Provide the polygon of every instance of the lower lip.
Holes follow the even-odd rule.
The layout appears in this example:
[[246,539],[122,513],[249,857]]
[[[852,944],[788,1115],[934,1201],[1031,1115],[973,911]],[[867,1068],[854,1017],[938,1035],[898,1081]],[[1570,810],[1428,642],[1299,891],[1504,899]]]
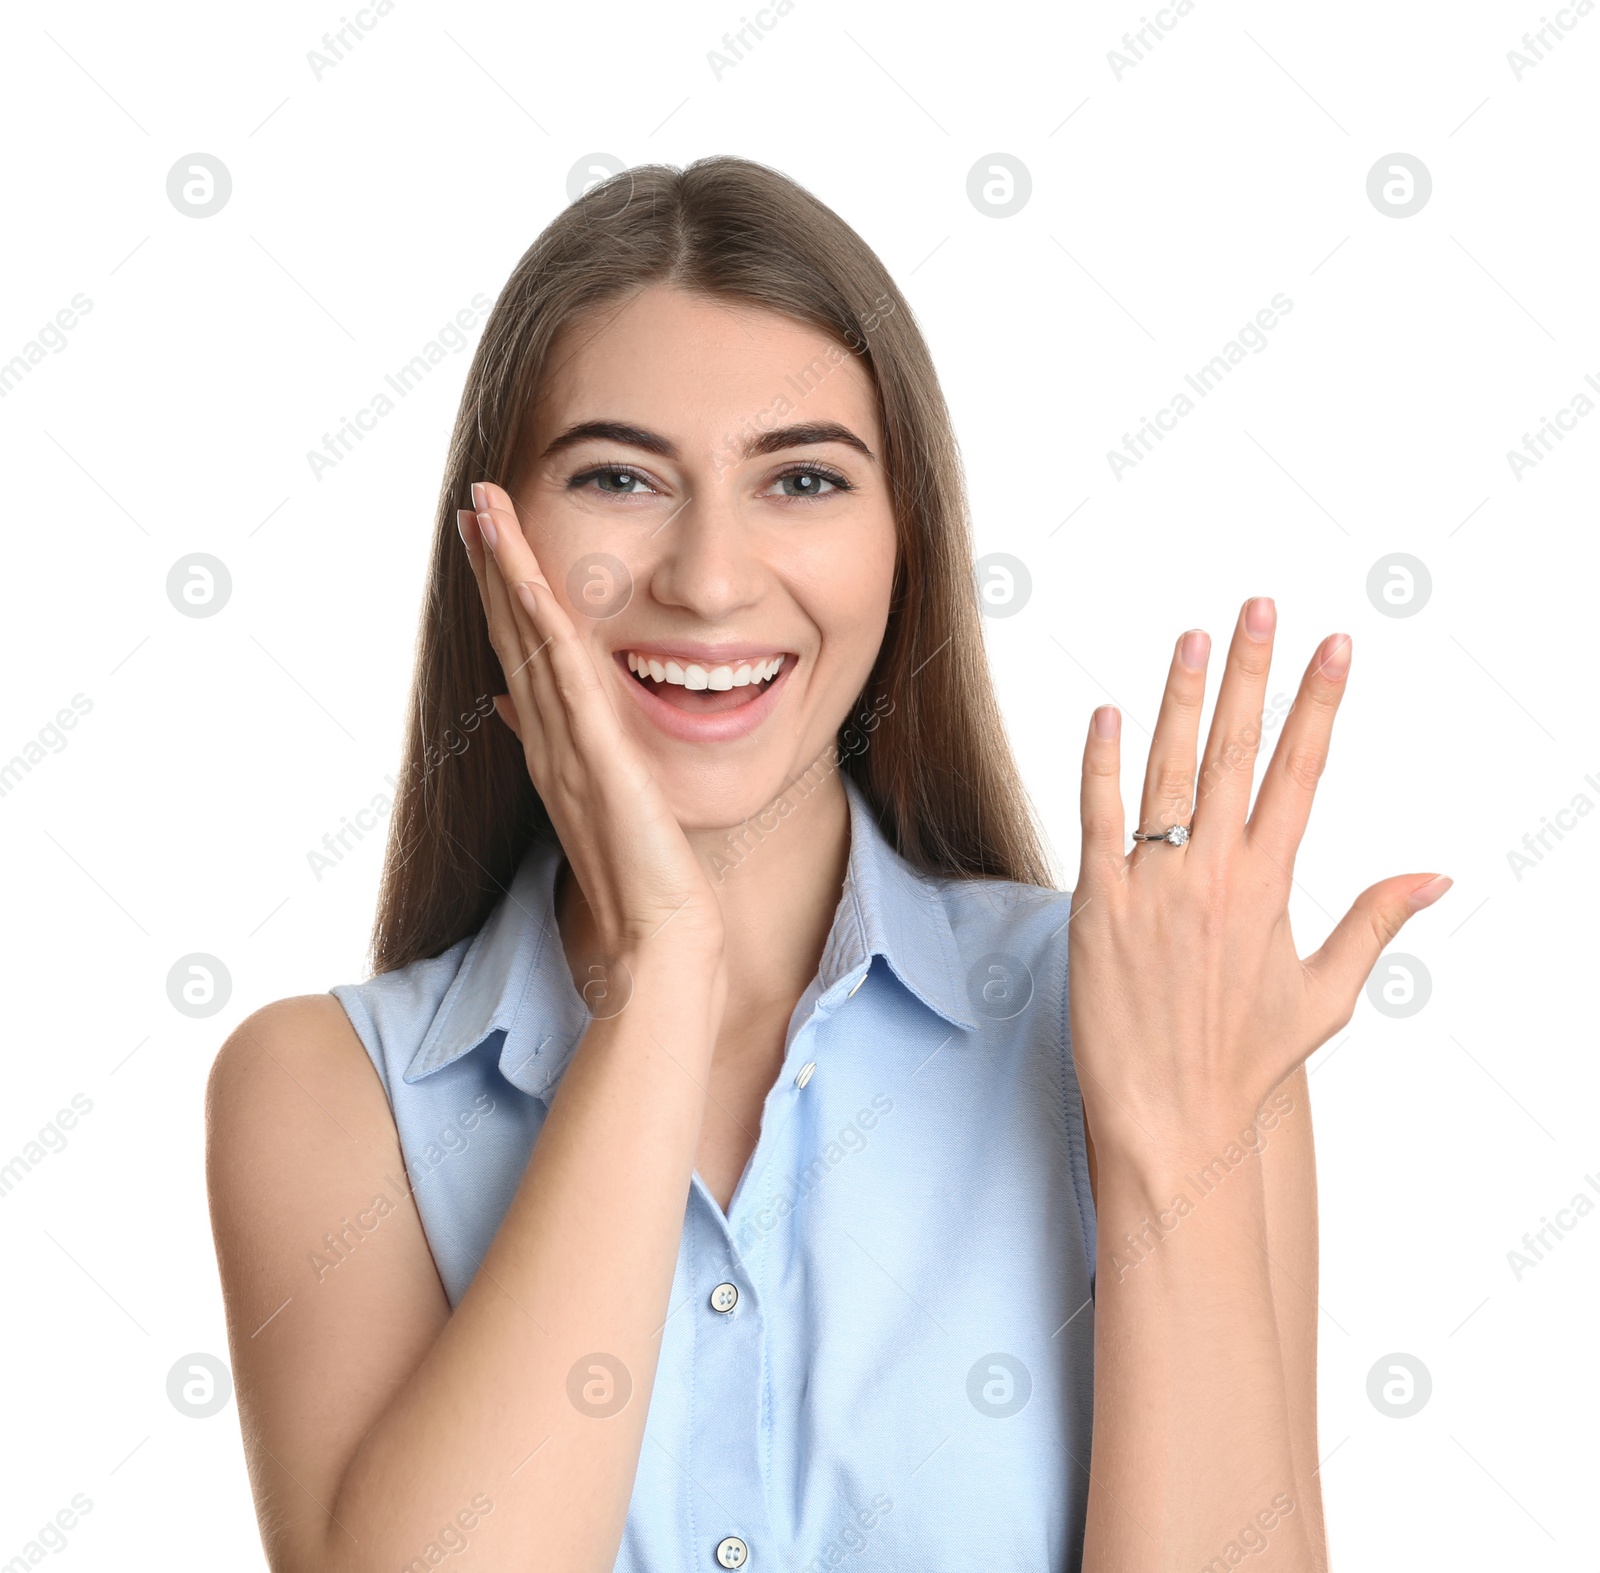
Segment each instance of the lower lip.
[[648,719],[662,732],[677,740],[692,743],[735,742],[752,734],[772,712],[795,664],[795,657],[787,654],[778,675],[757,698],[735,709],[701,715],[683,711],[657,697],[653,692],[654,682],[641,682],[626,667],[626,651],[614,656],[624,684]]

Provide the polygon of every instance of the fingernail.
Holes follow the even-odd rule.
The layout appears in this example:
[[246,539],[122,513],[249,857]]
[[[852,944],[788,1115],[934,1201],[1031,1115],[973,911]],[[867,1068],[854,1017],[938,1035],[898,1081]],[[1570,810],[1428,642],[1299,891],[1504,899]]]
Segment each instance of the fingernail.
[[486,489],[483,483],[472,483],[471,492],[474,510],[480,512],[486,509],[488,504]]
[[526,611],[533,617],[537,618],[539,614],[537,602],[533,592],[533,584],[527,581],[519,581],[514,587]]
[[470,548],[472,543],[468,531],[469,522],[474,520],[473,510],[468,509],[457,509],[458,530],[464,544]]
[[1246,632],[1250,638],[1257,642],[1263,642],[1271,638],[1275,627],[1275,605],[1271,597],[1254,597],[1246,604],[1244,621]]
[[1120,714],[1116,706],[1106,705],[1100,707],[1095,711],[1093,725],[1095,736],[1104,739],[1114,738],[1119,734],[1120,724]]
[[1415,913],[1432,904],[1451,888],[1453,881],[1449,876],[1437,875],[1427,883],[1415,890],[1409,898],[1409,907],[1411,912]]
[[1192,672],[1204,670],[1209,651],[1210,643],[1209,637],[1203,630],[1195,629],[1187,632],[1181,639],[1179,649],[1179,659],[1184,668]]
[[1334,634],[1326,641],[1320,667],[1321,673],[1327,678],[1335,681],[1343,679],[1349,671],[1352,649],[1352,642],[1347,634]]
[[498,533],[491,515],[486,511],[480,511],[475,516],[476,522],[491,550],[497,550]]

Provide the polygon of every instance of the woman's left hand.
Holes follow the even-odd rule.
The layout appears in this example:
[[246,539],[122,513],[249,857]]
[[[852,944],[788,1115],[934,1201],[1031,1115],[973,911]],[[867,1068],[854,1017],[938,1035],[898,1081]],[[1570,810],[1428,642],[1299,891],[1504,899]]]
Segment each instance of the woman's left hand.
[[1140,828],[1150,833],[1188,823],[1188,843],[1139,842],[1127,853],[1119,778],[1119,714],[1111,705],[1096,710],[1084,756],[1082,863],[1069,926],[1070,1018],[1074,1053],[1099,1163],[1112,1154],[1141,1168],[1238,1138],[1272,1090],[1351,1017],[1364,982],[1382,951],[1412,914],[1444,894],[1451,880],[1428,874],[1397,874],[1365,889],[1316,953],[1300,959],[1286,911],[1295,861],[1346,683],[1351,646],[1344,634],[1325,638],[1312,659],[1268,765],[1253,811],[1250,803],[1275,623],[1273,601],[1256,597],[1240,612],[1198,778],[1196,753],[1209,639],[1198,629],[1182,637],[1174,654],[1144,780]]

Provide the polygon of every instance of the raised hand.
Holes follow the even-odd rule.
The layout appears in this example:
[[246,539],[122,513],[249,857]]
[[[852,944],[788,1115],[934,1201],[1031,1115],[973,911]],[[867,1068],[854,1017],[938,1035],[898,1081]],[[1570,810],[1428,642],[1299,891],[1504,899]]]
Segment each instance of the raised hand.
[[480,589],[492,643],[506,675],[509,693],[495,697],[496,709],[522,742],[527,766],[594,916],[603,948],[609,957],[625,956],[658,941],[720,958],[723,934],[720,908],[706,875],[636,747],[619,722],[571,616],[554,592],[526,539],[509,494],[486,481],[472,486],[475,510],[459,510],[458,522]]
[[1258,597],[1244,605],[1235,630],[1203,760],[1197,772],[1196,752],[1209,640],[1197,630],[1182,637],[1174,654],[1146,770],[1139,828],[1149,834],[1188,824],[1188,842],[1126,842],[1119,782],[1119,714],[1111,705],[1096,710],[1085,750],[1082,786],[1082,860],[1069,931],[1071,1031],[1096,1150],[1134,1157],[1234,1139],[1272,1090],[1351,1017],[1362,986],[1381,952],[1410,916],[1450,888],[1447,877],[1397,874],[1364,890],[1318,951],[1301,960],[1286,911],[1294,866],[1350,666],[1350,640],[1342,634],[1324,639],[1307,668],[1251,811],[1250,803],[1275,622],[1273,602]]

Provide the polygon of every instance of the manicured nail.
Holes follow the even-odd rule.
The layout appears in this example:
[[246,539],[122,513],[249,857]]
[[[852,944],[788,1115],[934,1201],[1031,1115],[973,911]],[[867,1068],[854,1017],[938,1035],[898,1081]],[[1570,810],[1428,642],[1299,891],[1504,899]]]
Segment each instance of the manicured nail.
[[497,549],[498,533],[491,515],[486,511],[480,511],[475,516],[478,527],[492,551]]
[[1264,642],[1272,637],[1275,626],[1275,605],[1271,597],[1254,597],[1246,604],[1244,621],[1247,634],[1255,642]]
[[539,614],[537,602],[533,592],[533,585],[527,581],[519,581],[514,587],[525,609],[531,617],[537,618]]
[[1409,907],[1411,912],[1415,913],[1432,904],[1451,888],[1453,881],[1449,876],[1437,875],[1427,883],[1415,890],[1409,897]]
[[486,489],[483,483],[472,483],[471,492],[474,510],[480,512],[488,507]]
[[1117,738],[1120,728],[1120,713],[1116,707],[1111,705],[1103,705],[1095,711],[1093,725],[1095,736],[1104,739]]
[[1319,664],[1322,675],[1333,681],[1342,680],[1349,671],[1352,649],[1352,642],[1347,634],[1334,634],[1324,643],[1322,659]]
[[1192,672],[1204,670],[1210,647],[1209,637],[1204,630],[1196,629],[1187,632],[1182,638],[1179,648],[1179,659],[1184,668]]
[[469,524],[474,521],[473,511],[469,509],[457,509],[458,530],[464,544],[470,549],[472,541],[468,533]]

